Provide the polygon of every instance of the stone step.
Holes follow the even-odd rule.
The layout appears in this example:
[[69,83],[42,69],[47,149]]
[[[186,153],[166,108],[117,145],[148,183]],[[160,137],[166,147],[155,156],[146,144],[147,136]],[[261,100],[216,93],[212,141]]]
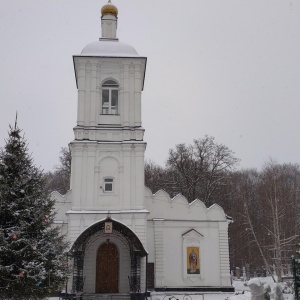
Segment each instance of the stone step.
[[131,298],[132,297],[128,294],[85,294],[83,295],[82,296],[82,300],[130,300]]

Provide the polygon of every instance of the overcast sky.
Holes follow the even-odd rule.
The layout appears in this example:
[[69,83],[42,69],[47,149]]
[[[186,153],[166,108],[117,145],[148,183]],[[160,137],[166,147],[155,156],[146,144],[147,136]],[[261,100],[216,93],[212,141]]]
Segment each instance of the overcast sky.
[[[276,0],[113,0],[119,10],[118,29],[119,40],[132,45],[140,55],[148,57],[145,83],[142,99],[143,125],[146,131],[144,139],[147,143],[146,158],[164,166],[169,150],[179,143],[188,143],[207,134],[215,137],[216,141],[229,147],[241,161],[238,168],[259,168],[272,157],[279,163],[290,162],[300,164],[300,1]],[[23,129],[36,164],[45,170],[51,170],[58,161],[60,148],[66,146],[73,138],[73,128],[76,124],[77,96],[72,56],[80,53],[84,46],[100,37],[100,9],[108,1],[92,0],[0,0],[0,142],[3,147],[9,124],[13,124],[17,110],[19,127]]]

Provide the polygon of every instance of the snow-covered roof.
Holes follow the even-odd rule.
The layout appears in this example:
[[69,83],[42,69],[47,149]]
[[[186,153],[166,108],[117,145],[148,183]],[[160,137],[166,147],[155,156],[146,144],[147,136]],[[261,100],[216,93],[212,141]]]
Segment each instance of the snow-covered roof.
[[95,42],[89,43],[83,50],[82,49],[81,56],[99,56],[120,57],[139,57],[138,53],[137,52],[133,47],[125,43],[120,42],[117,40],[100,40]]

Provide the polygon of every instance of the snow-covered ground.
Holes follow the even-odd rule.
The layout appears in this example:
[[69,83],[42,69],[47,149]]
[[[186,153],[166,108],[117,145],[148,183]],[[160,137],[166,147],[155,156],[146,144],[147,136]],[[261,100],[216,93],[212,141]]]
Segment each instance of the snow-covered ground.
[[[251,300],[251,295],[249,287],[248,287],[244,285],[244,281],[233,281],[233,285],[235,289],[235,295],[223,293],[218,294],[210,295],[205,296],[205,299],[212,300]],[[272,279],[268,277],[269,278],[260,278],[260,280],[264,283],[268,283],[272,290],[273,283]],[[294,300],[294,298],[292,294],[283,294],[285,300]],[[60,300],[60,298],[54,297],[50,298],[47,299],[51,300]],[[271,294],[271,298],[272,300],[272,296]]]
[[[251,299],[251,295],[249,287],[245,286],[243,281],[233,281],[233,285],[235,289],[235,295],[228,298],[226,299],[231,300],[249,300]],[[268,278],[260,278],[260,280],[264,283],[268,283],[272,290],[273,284],[273,282],[271,277],[266,277]],[[294,298],[292,294],[283,294],[285,300],[294,300]],[[272,296],[271,294],[271,298],[272,300]]]

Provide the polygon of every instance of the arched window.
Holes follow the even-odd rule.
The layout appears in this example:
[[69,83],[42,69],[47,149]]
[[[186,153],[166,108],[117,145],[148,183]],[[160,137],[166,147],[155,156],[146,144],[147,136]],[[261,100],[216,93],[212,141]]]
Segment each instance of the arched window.
[[102,114],[110,114],[114,115],[118,114],[118,85],[115,81],[111,80],[108,80],[103,83],[102,88]]

